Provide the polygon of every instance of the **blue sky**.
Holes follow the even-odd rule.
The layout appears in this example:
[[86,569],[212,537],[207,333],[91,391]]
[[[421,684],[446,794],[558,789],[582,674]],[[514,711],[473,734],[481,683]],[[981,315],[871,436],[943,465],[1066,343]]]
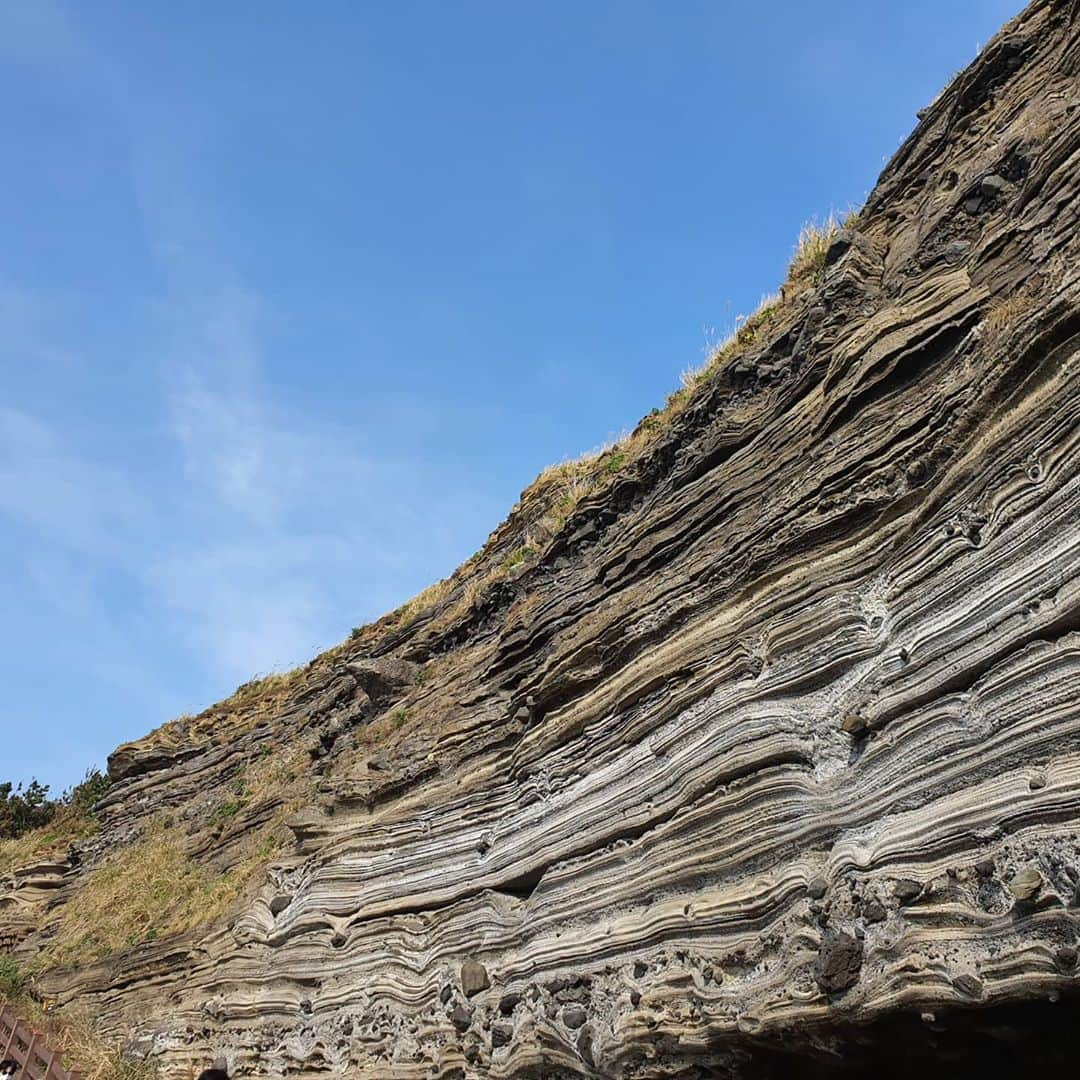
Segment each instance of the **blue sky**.
[[68,785],[121,742],[222,697],[252,675],[292,667],[443,575],[474,551],[539,469],[616,436],[663,399],[708,345],[781,280],[803,221],[861,201],[923,106],[1021,4],[1017,0],[692,2],[298,2],[94,3],[0,0],[0,113],[5,134],[0,186],[0,681],[1,777]]

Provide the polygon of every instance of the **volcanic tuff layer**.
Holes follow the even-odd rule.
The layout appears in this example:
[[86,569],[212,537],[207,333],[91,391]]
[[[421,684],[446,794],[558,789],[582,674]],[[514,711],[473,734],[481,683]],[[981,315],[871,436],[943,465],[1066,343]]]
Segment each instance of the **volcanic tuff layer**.
[[50,909],[16,886],[7,900],[40,913],[23,926],[20,955],[29,961],[110,859],[169,820],[194,864],[228,870],[243,858],[243,841],[285,805],[274,785],[228,803],[245,768],[299,752],[305,796],[289,822],[295,840],[220,919],[73,968],[53,967],[38,982],[63,1007],[91,1005],[104,1029],[161,1058],[166,1077],[220,1055],[242,1076],[725,1076],[785,1047],[842,1058],[852,1025],[908,1019],[925,1029],[952,1006],[987,1010],[1062,994],[1076,983],[1080,862],[1080,233],[1080,5],[1036,0],[923,113],[852,226],[833,237],[816,285],[792,295],[736,361],[722,366],[611,484],[583,498],[553,540],[466,605],[459,593],[526,543],[526,498],[443,600],[399,625],[386,620],[317,662],[231,725],[213,711],[116,752],[101,834],[75,851],[80,861],[26,875]]

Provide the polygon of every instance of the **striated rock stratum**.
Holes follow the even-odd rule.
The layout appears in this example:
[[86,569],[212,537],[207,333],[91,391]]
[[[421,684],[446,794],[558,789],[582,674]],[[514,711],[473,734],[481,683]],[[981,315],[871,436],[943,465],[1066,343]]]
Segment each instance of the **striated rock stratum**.
[[[623,448],[540,477],[479,554],[444,584],[296,672],[244,686],[232,699],[115,752],[98,835],[13,872],[0,889],[0,938],[61,1012],[88,1008],[101,1031],[158,1060],[167,1078],[223,1057],[237,1075],[396,1077],[614,1077],[797,1076],[919,1059],[941,1064],[975,1059],[1050,1062],[1068,1040],[1080,967],[1080,4],[1035,0],[927,108],[855,219],[820,238],[821,248],[667,411],[646,419]],[[160,891],[141,919],[117,933],[117,910],[150,882]]]

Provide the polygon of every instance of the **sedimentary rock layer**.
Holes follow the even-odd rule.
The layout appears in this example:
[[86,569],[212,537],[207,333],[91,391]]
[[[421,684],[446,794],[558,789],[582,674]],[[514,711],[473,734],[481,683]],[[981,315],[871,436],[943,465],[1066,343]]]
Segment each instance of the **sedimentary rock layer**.
[[[118,753],[103,834],[64,887],[73,896],[96,864],[167,806],[190,822],[193,853],[226,868],[245,831],[279,807],[272,791],[226,826],[199,832],[202,812],[248,763],[291,746],[308,748],[319,791],[290,821],[296,842],[224,922],[42,978],[61,1003],[93,1004],[105,1027],[160,1057],[167,1077],[220,1055],[241,1075],[690,1077],[750,1071],[756,1058],[785,1047],[842,1056],[841,1030],[889,1017],[1034,1001],[1066,992],[1076,980],[1080,851],[1080,26],[1076,5],[1039,0],[995,38],[923,114],[852,226],[834,238],[815,286],[787,297],[767,333],[707,382],[666,430],[605,489],[584,499],[548,548],[452,619],[434,612],[346,647],[257,725],[210,740],[185,729]],[[377,747],[351,736],[392,713],[402,718]],[[480,559],[504,559],[521,526],[513,517]]]

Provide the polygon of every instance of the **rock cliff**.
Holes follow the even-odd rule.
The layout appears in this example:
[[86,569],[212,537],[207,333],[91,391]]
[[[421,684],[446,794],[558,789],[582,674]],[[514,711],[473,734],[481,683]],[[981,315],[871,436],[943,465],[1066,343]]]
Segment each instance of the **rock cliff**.
[[[222,1056],[239,1075],[418,1077],[795,1075],[789,1053],[805,1072],[915,1053],[963,1054],[991,1028],[1021,1040],[1029,1063],[1050,1050],[1080,968],[1080,3],[1035,0],[925,110],[855,219],[822,235],[821,249],[678,400],[595,463],[555,471],[530,488],[482,552],[438,588],[297,672],[242,687],[231,700],[115,752],[98,835],[0,885],[0,934],[61,1009],[90,1008],[103,1031],[158,1059],[167,1078]],[[165,881],[144,922],[108,937],[111,911]]]

